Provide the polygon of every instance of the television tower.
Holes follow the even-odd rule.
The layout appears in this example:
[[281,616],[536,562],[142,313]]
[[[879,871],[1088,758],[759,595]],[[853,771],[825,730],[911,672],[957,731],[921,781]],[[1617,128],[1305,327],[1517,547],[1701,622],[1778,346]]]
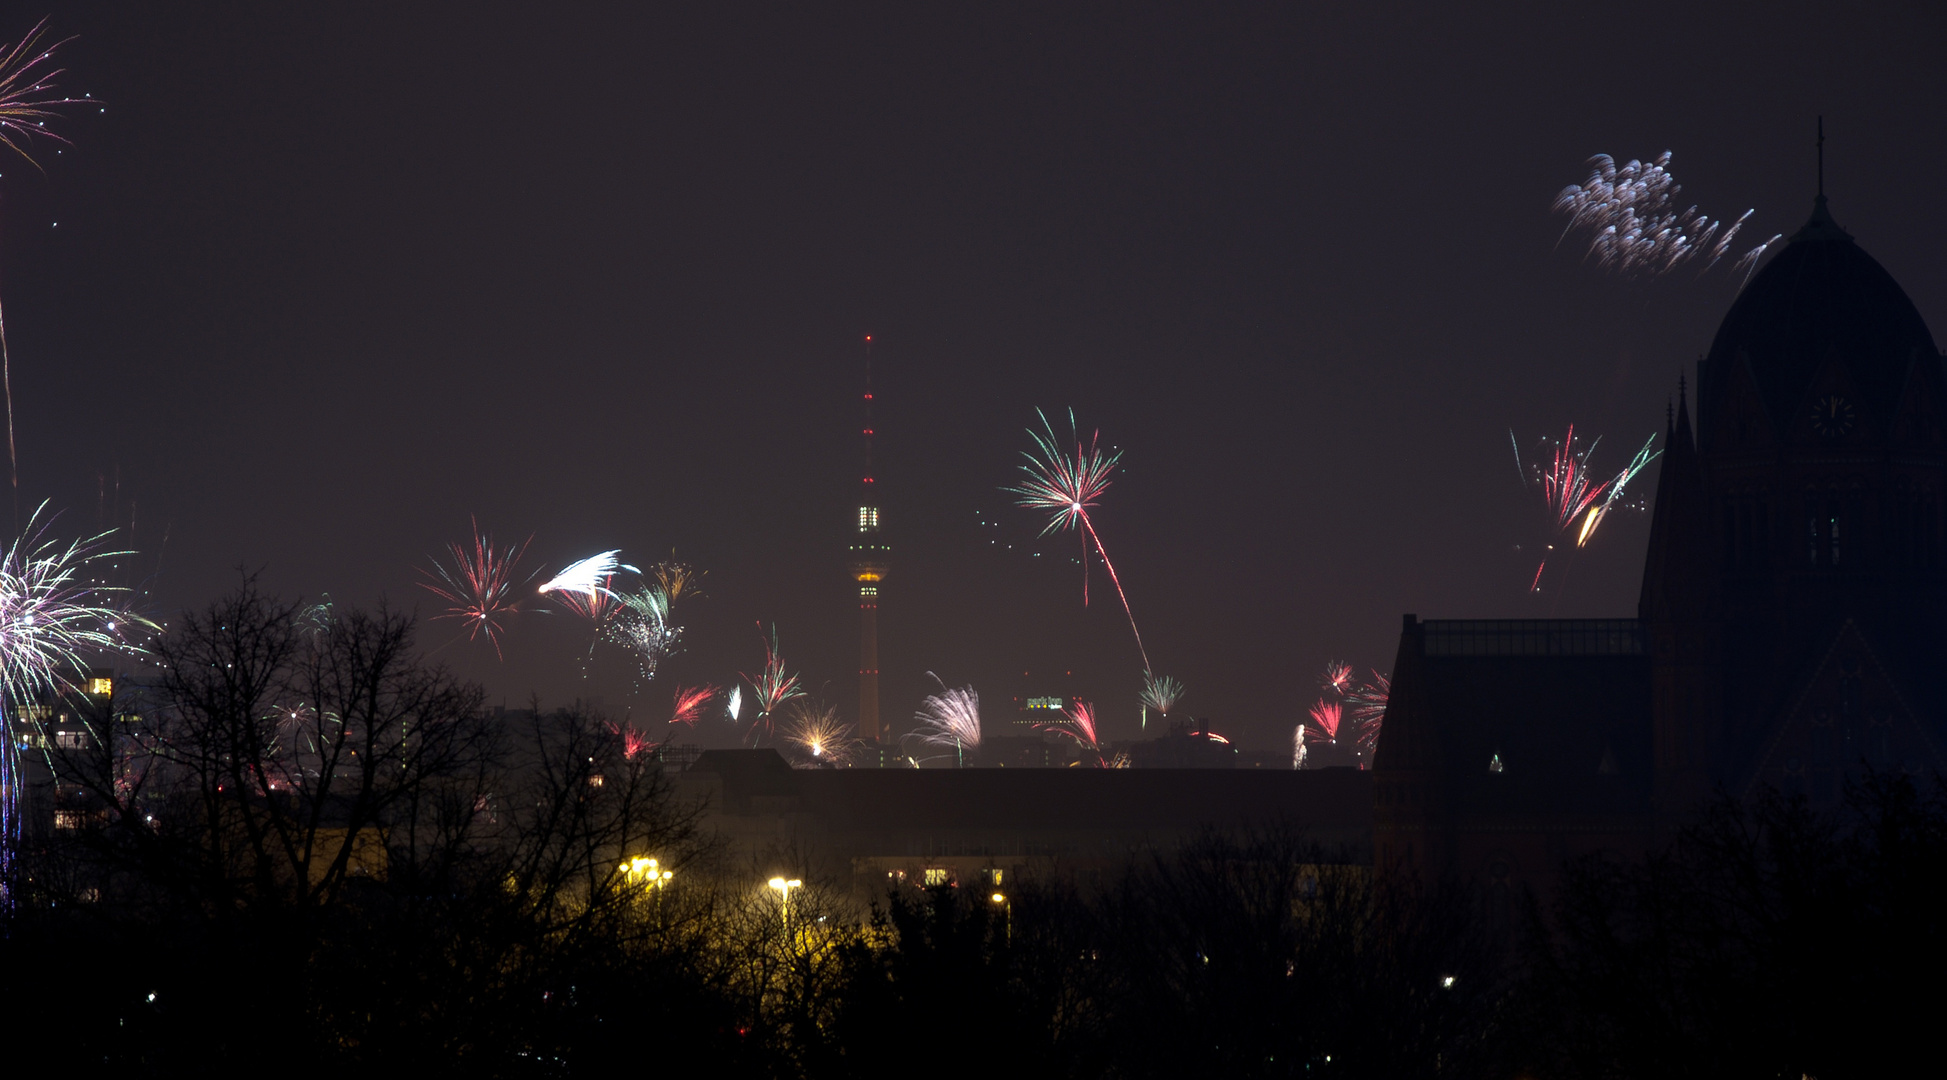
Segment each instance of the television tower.
[[888,741],[888,733],[880,718],[877,619],[879,586],[888,573],[890,548],[884,541],[876,492],[872,452],[874,436],[873,399],[870,357],[871,335],[865,336],[866,362],[864,390],[862,399],[864,458],[857,514],[857,530],[850,548],[849,570],[858,585],[861,623],[859,737],[879,743]]

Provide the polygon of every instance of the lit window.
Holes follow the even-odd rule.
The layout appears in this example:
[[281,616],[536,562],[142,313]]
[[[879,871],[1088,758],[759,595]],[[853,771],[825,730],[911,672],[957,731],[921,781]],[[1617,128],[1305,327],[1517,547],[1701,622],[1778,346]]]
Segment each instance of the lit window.
[[925,885],[929,887],[943,886],[951,884],[949,869],[944,868],[926,868],[923,879]]
[[104,677],[93,677],[88,680],[86,692],[90,695],[99,696],[106,696],[112,694],[113,684],[113,679]]
[[997,868],[991,868],[986,871],[988,883],[993,886],[998,887],[1003,885],[1004,870]]
[[55,810],[54,823],[56,829],[67,830],[81,829],[85,817],[81,811],[73,810]]
[[604,784],[604,777],[600,774],[593,774],[588,777],[588,785],[592,788],[601,788]]
[[58,749],[83,749],[86,744],[84,732],[68,730],[57,732],[55,740]]

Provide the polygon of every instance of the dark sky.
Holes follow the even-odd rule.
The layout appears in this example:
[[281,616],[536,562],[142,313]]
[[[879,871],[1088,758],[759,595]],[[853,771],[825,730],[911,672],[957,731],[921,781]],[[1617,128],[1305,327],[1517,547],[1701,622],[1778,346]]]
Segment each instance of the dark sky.
[[[412,569],[479,522],[550,568],[610,546],[644,562],[672,550],[710,573],[681,658],[639,695],[613,656],[584,671],[585,628],[562,615],[518,622],[504,662],[435,621],[422,640],[499,697],[590,698],[655,714],[672,680],[724,682],[760,662],[760,619],[816,692],[853,710],[857,622],[842,564],[857,472],[855,404],[864,333],[877,339],[883,500],[896,557],[881,608],[886,714],[909,717],[931,670],[1000,704],[1022,690],[1059,684],[1104,702],[1107,735],[1134,735],[1139,660],[1101,577],[1086,611],[1071,537],[1028,556],[1036,521],[1004,498],[1035,407],[1073,408],[1126,456],[1096,520],[1159,668],[1189,684],[1184,706],[1250,745],[1284,745],[1328,657],[1390,667],[1400,617],[1633,615],[1648,516],[1607,523],[1558,591],[1524,594],[1539,504],[1517,484],[1507,434],[1601,433],[1595,463],[1617,468],[1662,422],[1680,368],[1704,350],[1739,281],[1728,267],[1632,283],[1583,264],[1548,204],[1596,152],[1644,158],[1670,148],[1685,197],[1716,217],[1755,208],[1749,240],[1795,230],[1811,207],[1813,118],[1825,115],[1833,212],[1947,334],[1947,85],[1938,5],[1395,5],[945,6],[355,5],[70,3],[53,8],[73,89],[109,103],[63,125],[75,143],[38,174],[16,162],[0,168],[0,284],[12,352],[23,501],[51,498],[71,532],[96,522],[98,475],[118,476],[149,558],[167,527],[153,599],[159,614],[210,601],[252,566],[277,593],[436,608]],[[14,9],[0,35],[16,38],[38,13]]]

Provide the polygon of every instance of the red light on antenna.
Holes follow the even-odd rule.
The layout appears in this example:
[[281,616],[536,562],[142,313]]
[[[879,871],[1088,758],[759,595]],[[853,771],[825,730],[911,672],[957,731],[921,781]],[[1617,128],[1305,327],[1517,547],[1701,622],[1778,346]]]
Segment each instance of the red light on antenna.
[[871,484],[874,482],[872,477],[868,476],[863,478],[863,483],[867,484]]
[[870,401],[873,400],[873,396],[869,391],[863,395],[864,400]]
[[863,434],[867,436],[873,435],[874,433],[873,429],[863,429]]
[[865,335],[865,341],[869,342],[873,340],[871,335]]

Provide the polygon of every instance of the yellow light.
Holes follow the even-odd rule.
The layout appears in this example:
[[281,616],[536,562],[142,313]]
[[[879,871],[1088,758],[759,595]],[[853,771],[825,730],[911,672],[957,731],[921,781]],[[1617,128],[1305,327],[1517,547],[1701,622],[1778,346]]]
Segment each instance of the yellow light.
[[860,571],[857,576],[857,580],[864,582],[876,582],[882,580],[882,575],[877,572],[871,571]]
[[1004,903],[1006,898],[1003,893],[996,892],[992,894],[991,899],[993,903],[998,904]]
[[113,679],[104,677],[89,678],[87,685],[87,694],[97,696],[106,696],[112,693]]
[[1584,546],[1596,527],[1601,517],[1602,508],[1599,506],[1591,508],[1579,533],[1577,543],[1578,547]]

